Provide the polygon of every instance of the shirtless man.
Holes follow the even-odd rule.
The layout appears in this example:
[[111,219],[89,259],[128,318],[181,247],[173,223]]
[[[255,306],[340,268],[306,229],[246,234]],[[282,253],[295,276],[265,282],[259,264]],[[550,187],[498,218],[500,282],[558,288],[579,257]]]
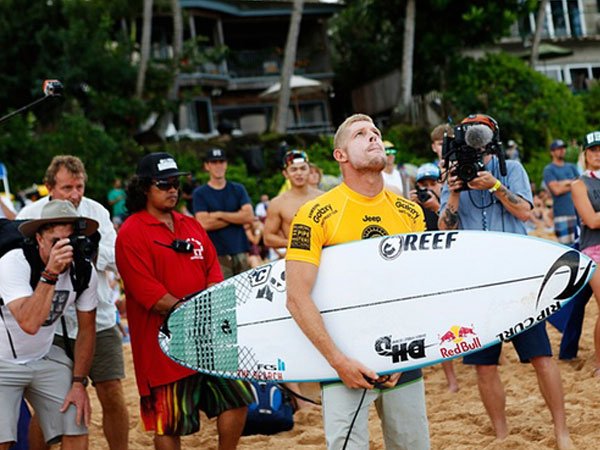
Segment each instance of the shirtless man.
[[[288,243],[290,225],[297,211],[304,203],[317,197],[323,192],[309,185],[310,168],[307,155],[304,151],[292,150],[285,154],[283,161],[283,168],[282,172],[285,178],[290,182],[292,188],[271,200],[268,209],[263,234],[264,244],[274,249],[277,254],[282,257]],[[311,404],[297,397],[296,399],[298,410]],[[300,393],[298,383],[286,383],[287,387],[295,392]]]
[[296,150],[291,150],[284,156],[282,173],[286,179],[290,181],[291,188],[270,201],[267,213],[263,235],[265,245],[283,252],[287,246],[290,225],[297,211],[304,203],[317,197],[324,192],[312,187],[308,183],[310,168],[307,155],[304,151]]

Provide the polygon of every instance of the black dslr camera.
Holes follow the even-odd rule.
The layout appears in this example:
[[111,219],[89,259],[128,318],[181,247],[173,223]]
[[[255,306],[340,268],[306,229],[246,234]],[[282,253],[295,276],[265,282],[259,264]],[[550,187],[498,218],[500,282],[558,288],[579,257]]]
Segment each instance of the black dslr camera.
[[75,262],[84,262],[91,263],[94,259],[96,255],[98,247],[98,242],[94,242],[91,238],[87,236],[83,233],[87,224],[85,219],[79,219],[74,222],[74,232],[69,237],[69,243],[73,248],[73,253]]
[[476,177],[478,172],[485,170],[485,165],[483,162],[483,158],[487,153],[498,156],[501,176],[506,176],[506,169],[505,154],[501,142],[497,139],[497,134],[488,129],[486,125],[480,124],[461,124],[454,127],[454,137],[444,136],[442,151],[442,159],[444,160],[445,166],[449,168],[452,175],[456,175],[459,179],[463,181],[463,186],[461,190],[469,190],[468,183]]
[[416,192],[417,198],[420,203],[424,203],[428,201],[430,199],[431,195],[430,191],[426,188],[422,188],[418,186],[416,186]]

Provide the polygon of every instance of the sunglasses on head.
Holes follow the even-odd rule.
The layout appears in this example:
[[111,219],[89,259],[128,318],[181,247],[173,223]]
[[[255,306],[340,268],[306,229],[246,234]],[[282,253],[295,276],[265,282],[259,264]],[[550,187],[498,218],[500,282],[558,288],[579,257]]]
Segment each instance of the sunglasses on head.
[[161,180],[153,181],[153,185],[162,191],[168,191],[172,188],[179,189],[180,185],[180,179],[176,179],[172,181],[165,180]]

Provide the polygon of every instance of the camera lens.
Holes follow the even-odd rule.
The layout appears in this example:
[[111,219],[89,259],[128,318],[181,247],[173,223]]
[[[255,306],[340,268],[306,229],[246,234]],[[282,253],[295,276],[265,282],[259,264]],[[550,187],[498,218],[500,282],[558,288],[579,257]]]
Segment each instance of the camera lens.
[[417,191],[417,197],[419,201],[419,202],[423,203],[427,201],[430,197],[430,194],[428,189],[424,189],[418,188]]

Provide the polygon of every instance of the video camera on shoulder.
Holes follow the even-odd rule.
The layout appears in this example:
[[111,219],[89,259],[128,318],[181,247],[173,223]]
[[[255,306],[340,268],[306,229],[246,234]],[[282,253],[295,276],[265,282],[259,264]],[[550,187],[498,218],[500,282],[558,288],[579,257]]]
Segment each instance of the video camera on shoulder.
[[499,162],[500,172],[503,177],[507,174],[505,153],[499,138],[499,128],[497,122],[489,116],[481,114],[467,116],[459,125],[454,127],[454,137],[444,135],[442,151],[442,157],[445,167],[449,168],[450,174],[455,175],[464,182],[462,190],[469,190],[468,183],[476,177],[479,171],[485,170],[483,159],[486,154],[497,155]]

